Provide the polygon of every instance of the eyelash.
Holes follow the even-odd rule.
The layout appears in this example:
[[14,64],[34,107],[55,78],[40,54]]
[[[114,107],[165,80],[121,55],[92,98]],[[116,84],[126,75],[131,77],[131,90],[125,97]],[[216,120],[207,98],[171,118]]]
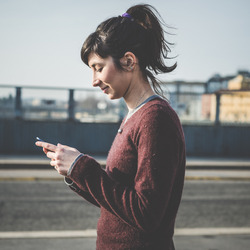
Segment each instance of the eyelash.
[[103,68],[98,68],[100,69],[96,70],[96,72],[101,72]]

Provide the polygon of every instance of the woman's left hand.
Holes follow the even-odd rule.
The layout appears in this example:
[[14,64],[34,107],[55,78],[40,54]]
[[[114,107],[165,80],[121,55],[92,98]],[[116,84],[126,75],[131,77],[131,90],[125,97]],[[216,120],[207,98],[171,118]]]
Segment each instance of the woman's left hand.
[[58,173],[64,176],[67,176],[67,173],[72,164],[77,157],[80,153],[77,149],[64,145],[62,145],[59,143],[56,145],[45,142],[37,141],[35,146],[43,147],[43,150],[47,157],[51,159],[50,164],[52,166],[58,171]]

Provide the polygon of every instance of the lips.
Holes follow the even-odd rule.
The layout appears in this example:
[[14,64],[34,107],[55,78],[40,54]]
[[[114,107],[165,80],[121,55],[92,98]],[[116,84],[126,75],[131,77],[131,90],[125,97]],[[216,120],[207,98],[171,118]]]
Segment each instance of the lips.
[[107,86],[100,89],[105,93],[106,93],[108,88],[110,87]]

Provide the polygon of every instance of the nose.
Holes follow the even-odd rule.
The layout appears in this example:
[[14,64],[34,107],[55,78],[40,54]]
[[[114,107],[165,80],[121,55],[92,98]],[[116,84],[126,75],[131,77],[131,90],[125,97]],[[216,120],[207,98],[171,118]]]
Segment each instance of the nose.
[[92,86],[94,87],[98,87],[100,85],[101,81],[99,79],[95,79],[94,81],[93,79]]

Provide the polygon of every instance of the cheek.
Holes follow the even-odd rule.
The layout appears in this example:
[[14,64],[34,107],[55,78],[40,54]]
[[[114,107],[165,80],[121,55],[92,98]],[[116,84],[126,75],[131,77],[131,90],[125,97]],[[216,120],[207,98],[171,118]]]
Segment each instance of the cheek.
[[117,79],[119,79],[120,75],[120,73],[114,68],[110,68],[106,70],[105,70],[102,75],[103,81],[107,83],[111,83]]
[[103,72],[102,77],[102,81],[108,83],[111,81],[112,81],[113,76],[111,75],[113,75],[111,71],[110,73],[109,69],[108,71]]

